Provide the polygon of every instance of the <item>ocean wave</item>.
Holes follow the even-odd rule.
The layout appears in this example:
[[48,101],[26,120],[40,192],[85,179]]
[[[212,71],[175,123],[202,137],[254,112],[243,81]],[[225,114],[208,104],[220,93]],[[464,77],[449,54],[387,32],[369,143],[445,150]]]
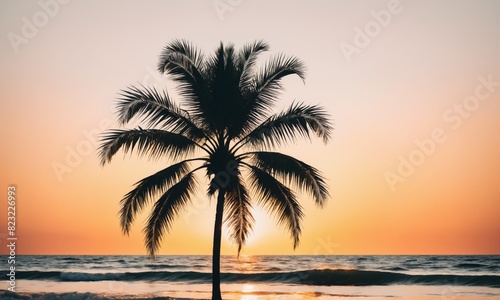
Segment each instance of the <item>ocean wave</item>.
[[[492,275],[414,275],[397,272],[332,269],[316,269],[303,271],[287,272],[243,273],[221,273],[221,281],[228,283],[255,282],[311,285],[330,286],[362,286],[408,284],[419,285],[456,285],[500,288],[500,276]],[[185,272],[158,271],[111,273],[60,272],[55,271],[26,271],[16,274],[17,279],[60,281],[64,282],[87,281],[155,281],[201,283],[211,283],[212,273],[194,272]]]
[[489,266],[484,264],[474,263],[462,263],[454,266],[454,268],[465,269],[473,269],[484,268],[488,268]]
[[94,273],[72,272],[61,272],[60,277],[61,281],[101,281],[120,280],[121,277],[125,275],[125,273]]
[[407,268],[399,267],[390,267],[392,268],[388,268],[385,270],[390,271],[400,272],[403,271],[408,271],[408,269]]
[[272,267],[265,269],[265,271],[270,272],[277,272],[282,271],[282,269],[277,267]]
[[200,264],[182,265],[183,264],[178,265],[168,264],[155,264],[151,263],[149,264],[145,264],[144,267],[151,269],[183,269],[192,268],[196,269],[197,268],[201,268],[206,267],[206,265]]
[[[103,295],[92,293],[79,293],[75,292],[65,293],[15,293],[8,291],[0,291],[0,299],[5,300],[26,300],[30,299],[41,300],[110,300],[110,299],[114,300],[118,299],[123,300],[174,300],[174,298],[166,297],[151,297],[129,296],[131,297],[124,296],[116,297],[107,295]],[[175,298],[175,300],[182,300],[181,298]],[[188,300],[190,299],[184,298],[184,300]]]

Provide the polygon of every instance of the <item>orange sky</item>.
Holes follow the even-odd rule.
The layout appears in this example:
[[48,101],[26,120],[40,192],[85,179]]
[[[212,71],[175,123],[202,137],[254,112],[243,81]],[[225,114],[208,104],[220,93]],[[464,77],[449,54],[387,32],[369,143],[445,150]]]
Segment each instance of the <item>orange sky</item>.
[[[256,39],[266,39],[274,54],[282,52],[299,57],[307,65],[306,85],[296,78],[285,80],[286,91],[278,108],[289,105],[294,99],[325,106],[334,119],[335,134],[331,144],[325,146],[319,141],[299,143],[281,150],[321,169],[327,177],[333,196],[324,210],[317,209],[308,197],[302,197],[306,215],[300,245],[294,252],[288,235],[266,212],[256,211],[257,226],[242,254],[500,254],[500,92],[500,3],[496,1],[443,1],[437,2],[393,1],[274,1],[242,1],[232,6],[219,6],[228,1],[170,1],[124,2],[72,1],[66,4],[52,0],[51,6],[41,7],[39,2],[0,2],[1,47],[0,72],[2,146],[0,150],[0,184],[4,195],[0,205],[0,239],[3,243],[7,229],[7,186],[14,183],[17,188],[17,229],[19,254],[145,254],[141,232],[145,215],[136,220],[130,237],[121,235],[118,219],[118,202],[136,181],[160,169],[167,162],[152,162],[118,155],[111,164],[101,167],[97,157],[96,136],[105,129],[116,126],[112,105],[119,91],[131,84],[162,86],[165,80],[154,72],[161,48],[174,38],[187,38],[208,53],[221,41],[234,43],[239,47]],[[215,206],[204,196],[203,189],[188,210],[174,225],[171,235],[165,238],[160,254],[210,254]],[[222,254],[236,254],[236,247],[225,239]],[[426,155],[419,145],[423,143],[428,147]]]

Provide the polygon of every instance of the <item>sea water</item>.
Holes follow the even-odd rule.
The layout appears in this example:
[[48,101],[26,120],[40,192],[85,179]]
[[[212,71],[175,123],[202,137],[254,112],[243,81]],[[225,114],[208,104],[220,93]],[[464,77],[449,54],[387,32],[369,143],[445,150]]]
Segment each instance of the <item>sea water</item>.
[[[470,299],[500,299],[500,256],[334,256],[222,256],[221,261],[221,280],[224,299],[258,300],[263,299],[398,299],[436,299],[447,300]],[[16,294],[5,292],[0,294],[0,299],[127,299],[172,297],[180,299],[209,299],[211,288],[211,256],[158,256],[154,261],[146,256],[19,256],[16,261]],[[7,290],[7,274],[0,283],[0,289]]]

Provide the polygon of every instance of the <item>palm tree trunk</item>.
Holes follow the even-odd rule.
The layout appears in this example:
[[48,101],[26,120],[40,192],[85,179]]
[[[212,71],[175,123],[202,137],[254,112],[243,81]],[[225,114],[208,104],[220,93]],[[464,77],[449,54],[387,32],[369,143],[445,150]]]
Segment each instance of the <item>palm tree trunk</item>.
[[216,215],[215,222],[214,231],[213,250],[212,277],[212,300],[221,300],[220,279],[220,259],[221,245],[222,225],[224,206],[225,193],[224,189],[219,189],[217,201]]

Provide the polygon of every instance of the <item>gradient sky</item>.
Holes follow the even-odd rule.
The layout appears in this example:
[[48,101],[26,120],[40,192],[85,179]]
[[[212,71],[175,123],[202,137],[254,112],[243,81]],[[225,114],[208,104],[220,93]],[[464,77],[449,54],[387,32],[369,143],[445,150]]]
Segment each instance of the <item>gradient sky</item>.
[[[145,254],[142,233],[144,214],[136,221],[130,237],[121,235],[118,219],[119,201],[139,179],[160,169],[165,164],[118,155],[111,164],[101,167],[97,157],[97,135],[105,129],[116,127],[113,105],[119,91],[132,84],[163,86],[167,80],[154,72],[162,46],[176,38],[188,39],[210,54],[221,41],[235,43],[237,47],[261,38],[271,45],[271,54],[284,53],[299,57],[307,66],[306,84],[294,77],[285,81],[286,92],[277,108],[289,105],[294,99],[325,106],[335,122],[335,138],[326,146],[319,141],[299,143],[281,150],[320,168],[327,178],[333,196],[324,210],[316,208],[309,197],[301,197],[306,213],[300,246],[294,252],[288,235],[266,212],[256,211],[257,226],[242,254],[500,254],[500,17],[500,1],[380,1],[252,1],[248,0],[162,1],[55,1],[0,1],[0,84],[1,98],[0,121],[2,145],[0,149],[0,182],[3,193],[0,203],[0,239],[5,243],[7,186],[14,183],[17,188],[18,254]],[[193,204],[174,225],[171,235],[164,239],[160,254],[210,254],[215,205],[200,191]],[[224,239],[222,254],[236,254],[236,247]],[[57,173],[53,167],[65,165],[64,173]],[[6,253],[7,248],[0,245],[0,253]],[[173,95],[172,84],[166,82]]]

